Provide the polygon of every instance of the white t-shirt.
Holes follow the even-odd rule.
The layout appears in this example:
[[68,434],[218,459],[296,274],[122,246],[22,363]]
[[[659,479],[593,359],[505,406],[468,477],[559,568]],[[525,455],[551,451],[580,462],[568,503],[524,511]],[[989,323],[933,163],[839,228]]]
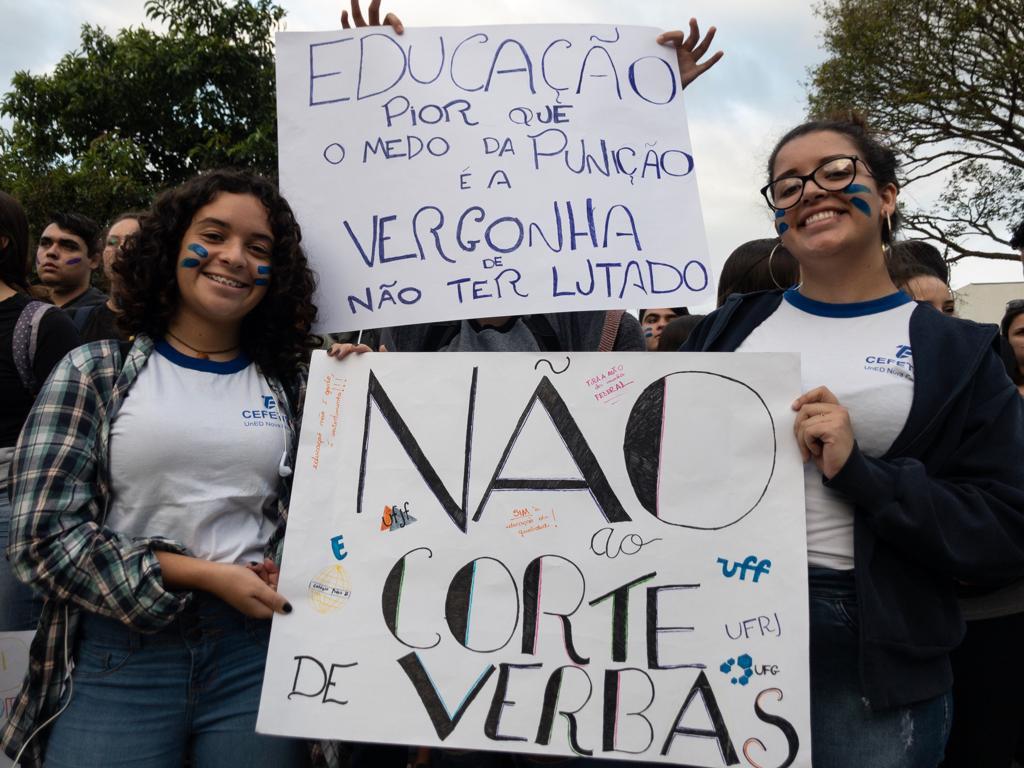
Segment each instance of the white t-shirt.
[[223,564],[262,561],[264,547],[275,526],[263,511],[276,504],[279,478],[278,466],[288,438],[284,418],[266,381],[247,358],[218,362],[187,357],[161,341],[138,376],[111,426],[110,457],[112,500],[106,526],[130,537],[164,537],[185,545],[193,556]]
[[[902,291],[873,301],[844,304],[831,304],[810,300],[791,288],[777,310],[750,334],[738,348],[738,352],[800,352],[803,392],[825,385],[849,411],[854,434],[861,451],[867,456],[880,457],[889,449],[907,421],[913,397],[914,366],[909,337],[909,321],[916,304]],[[805,464],[808,564],[842,570],[853,568],[853,504],[846,496],[825,486],[813,459]]]

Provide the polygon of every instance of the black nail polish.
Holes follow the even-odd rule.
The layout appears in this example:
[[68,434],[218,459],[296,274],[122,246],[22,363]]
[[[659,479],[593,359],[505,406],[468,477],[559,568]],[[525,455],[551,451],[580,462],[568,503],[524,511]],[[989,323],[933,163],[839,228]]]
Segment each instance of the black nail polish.
[[291,613],[293,609],[292,605],[288,602],[286,602],[283,607],[283,611],[287,614]]

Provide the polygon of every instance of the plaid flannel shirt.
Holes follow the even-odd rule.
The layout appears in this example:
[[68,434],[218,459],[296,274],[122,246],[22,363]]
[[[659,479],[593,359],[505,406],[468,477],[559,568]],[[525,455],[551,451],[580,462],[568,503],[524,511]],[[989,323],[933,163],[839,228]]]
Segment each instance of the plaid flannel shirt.
[[[168,539],[127,538],[103,526],[110,502],[109,443],[111,423],[155,346],[151,339],[140,335],[123,358],[118,343],[107,340],[74,349],[55,367],[29,415],[18,442],[12,463],[10,493],[13,506],[9,554],[15,574],[47,598],[31,648],[29,670],[0,738],[0,744],[12,759],[28,740],[21,766],[42,766],[47,734],[34,732],[64,705],[65,683],[70,672],[65,662],[73,652],[80,613],[84,610],[116,620],[137,631],[151,634],[169,625],[190,601],[191,593],[175,593],[164,588],[156,550],[184,553],[184,547]],[[298,424],[291,403],[302,404],[305,377],[301,378],[293,401],[280,381],[266,377],[282,412],[287,416],[289,461],[293,467]],[[277,527],[267,547],[267,555],[279,560],[291,480],[282,478],[276,514]]]

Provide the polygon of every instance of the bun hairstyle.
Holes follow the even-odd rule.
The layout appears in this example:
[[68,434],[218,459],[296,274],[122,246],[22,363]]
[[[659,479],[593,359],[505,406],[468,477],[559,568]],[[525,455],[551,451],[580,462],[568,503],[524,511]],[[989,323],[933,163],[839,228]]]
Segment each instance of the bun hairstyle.
[[[897,176],[899,164],[896,154],[868,125],[859,113],[851,112],[835,113],[808,121],[788,131],[776,144],[769,158],[767,166],[767,180],[772,181],[777,156],[782,147],[794,139],[811,133],[832,132],[840,134],[851,140],[880,188],[890,184],[894,185],[898,190],[900,186]],[[891,244],[895,230],[899,228],[901,217],[897,208],[890,216],[891,228],[884,220],[882,226],[882,240],[884,244]]]

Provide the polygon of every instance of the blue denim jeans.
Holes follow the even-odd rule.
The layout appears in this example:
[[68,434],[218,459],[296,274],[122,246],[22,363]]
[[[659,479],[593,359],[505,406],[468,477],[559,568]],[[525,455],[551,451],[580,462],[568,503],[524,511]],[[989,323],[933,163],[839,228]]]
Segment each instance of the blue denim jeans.
[[0,521],[0,632],[35,630],[38,623],[43,601],[34,595],[30,588],[16,579],[6,556],[12,511],[8,496],[8,491],[6,483],[7,471],[7,463],[0,463]]
[[193,768],[244,766],[251,768],[286,768],[309,765],[308,745],[299,740],[255,734],[255,726],[271,622],[249,619],[209,594],[197,593],[195,601],[171,626],[154,635],[144,635],[128,629],[116,621],[88,614],[83,618],[77,644],[71,704],[52,726],[45,759],[47,768],[181,768],[187,756]]
[[809,571],[810,623],[810,667],[813,765],[834,768],[935,768],[942,759],[952,716],[952,693],[903,707],[879,711],[873,710],[863,696],[859,675],[859,632],[857,600],[852,571],[847,572],[813,567]]

